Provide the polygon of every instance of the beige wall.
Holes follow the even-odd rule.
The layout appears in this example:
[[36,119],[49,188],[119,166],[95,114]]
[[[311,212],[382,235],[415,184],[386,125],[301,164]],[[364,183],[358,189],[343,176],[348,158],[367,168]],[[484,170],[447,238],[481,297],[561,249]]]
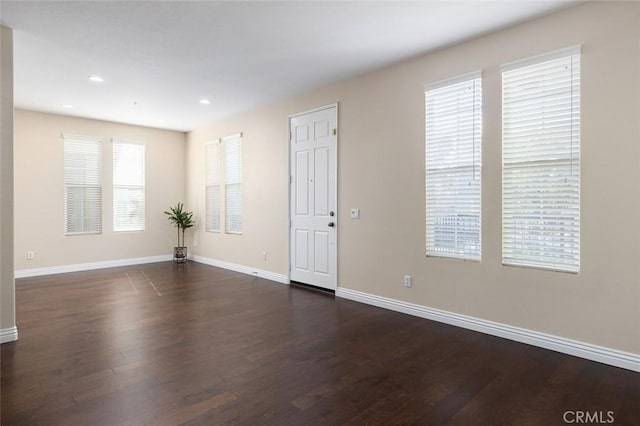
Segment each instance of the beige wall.
[[[190,244],[193,248],[192,252],[212,258],[279,273],[284,273],[287,263],[288,248],[286,234],[288,215],[286,200],[288,188],[282,184],[287,178],[287,145],[280,142],[286,139],[287,130],[286,123],[282,124],[282,117],[286,110],[278,107],[277,111],[268,110],[244,116],[236,120],[229,120],[224,123],[193,131],[188,136],[189,143],[187,156],[188,168],[188,208],[195,212],[196,226],[191,233]],[[243,181],[243,235],[205,232],[205,189],[204,185],[205,167],[204,143],[242,131]],[[267,251],[267,262],[262,259],[262,251]]]
[[[57,115],[15,110],[15,208],[17,213],[15,220],[15,264],[16,270],[171,254],[175,244],[176,234],[163,213],[170,206],[183,199],[185,192],[185,137],[184,133]],[[103,232],[99,235],[64,236],[64,205],[63,146],[62,133],[103,137]],[[145,230],[138,232],[113,232],[112,207],[112,137],[145,142],[146,196]],[[34,260],[26,260],[27,250],[34,251]]]
[[2,26],[0,36],[0,101],[1,125],[0,134],[0,284],[0,329],[10,329],[15,326],[14,265],[13,266],[14,252],[13,243],[14,239],[13,222],[13,173],[14,169],[13,162],[14,115],[13,108],[13,35],[11,29]]
[[[188,134],[188,205],[196,211],[201,225],[204,217],[204,142],[240,131],[244,133],[244,234],[240,236],[208,233],[200,226],[192,233],[195,254],[287,275],[288,269],[287,115],[339,101],[339,263],[338,284],[342,287],[640,354],[640,90],[640,3],[609,2],[585,4],[294,98],[195,130]],[[501,266],[501,87],[500,64],[582,43],[582,270],[578,275]],[[483,246],[482,263],[425,258],[424,157],[424,84],[483,69],[484,93],[483,174]],[[414,288],[403,288],[402,278],[406,274],[414,275]],[[361,220],[349,220],[350,207],[361,208]],[[262,250],[269,252],[267,262],[261,259]]]

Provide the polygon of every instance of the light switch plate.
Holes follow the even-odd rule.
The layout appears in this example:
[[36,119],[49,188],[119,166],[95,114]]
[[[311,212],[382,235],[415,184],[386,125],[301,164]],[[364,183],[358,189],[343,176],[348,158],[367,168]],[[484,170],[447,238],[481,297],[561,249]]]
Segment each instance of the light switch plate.
[[351,218],[354,219],[359,219],[360,217],[360,212],[359,208],[352,208],[351,211]]

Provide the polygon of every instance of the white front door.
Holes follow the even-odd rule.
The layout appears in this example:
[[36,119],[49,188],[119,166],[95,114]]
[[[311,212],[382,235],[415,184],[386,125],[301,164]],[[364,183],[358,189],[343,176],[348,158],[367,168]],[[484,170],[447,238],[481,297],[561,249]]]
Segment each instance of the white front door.
[[290,280],[333,290],[337,288],[337,225],[336,197],[337,143],[337,105],[290,117],[290,216],[291,220],[290,237]]

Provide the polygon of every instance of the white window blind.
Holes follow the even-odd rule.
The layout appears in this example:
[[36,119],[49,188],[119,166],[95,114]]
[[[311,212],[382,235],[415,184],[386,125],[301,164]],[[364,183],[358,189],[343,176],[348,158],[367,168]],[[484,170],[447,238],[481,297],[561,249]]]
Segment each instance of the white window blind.
[[102,189],[101,185],[102,155],[102,144],[100,139],[88,137],[63,134],[64,146],[65,224],[65,235],[90,234],[101,233],[102,217]]
[[482,124],[482,97],[481,74],[478,72],[455,79],[425,87],[425,118],[426,124],[425,143],[426,191],[426,251],[428,256],[448,257],[475,260],[480,260],[481,254],[481,146]]
[[241,134],[238,134],[224,138],[225,160],[225,232],[230,233],[242,233],[242,167],[241,144]]
[[580,55],[579,46],[504,66],[503,73],[503,225],[503,264],[573,272],[580,270]]
[[113,231],[140,231],[145,229],[145,147],[143,143],[113,140]]
[[213,142],[205,145],[206,169],[206,231],[210,231],[215,232],[220,231],[220,190],[219,167],[219,152],[220,142]]

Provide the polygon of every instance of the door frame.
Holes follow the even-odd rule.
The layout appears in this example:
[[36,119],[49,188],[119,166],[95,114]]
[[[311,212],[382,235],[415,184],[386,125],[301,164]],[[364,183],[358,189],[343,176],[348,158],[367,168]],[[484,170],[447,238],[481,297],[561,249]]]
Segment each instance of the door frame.
[[288,261],[287,282],[291,282],[292,258],[292,246],[291,242],[292,234],[292,218],[291,214],[292,200],[292,152],[291,147],[292,133],[292,129],[291,125],[292,119],[309,114],[333,108],[335,108],[336,120],[336,145],[333,159],[335,166],[335,184],[334,193],[335,217],[336,229],[335,227],[336,236],[335,259],[336,271],[334,279],[334,290],[337,290],[338,286],[339,264],[338,266],[339,234],[340,221],[338,219],[339,215],[338,196],[338,153],[340,128],[339,115],[339,101],[334,103],[296,113],[289,115],[287,119],[288,123],[287,141],[288,163],[287,178],[288,196],[287,214],[288,220],[288,236],[287,240],[288,250]]

